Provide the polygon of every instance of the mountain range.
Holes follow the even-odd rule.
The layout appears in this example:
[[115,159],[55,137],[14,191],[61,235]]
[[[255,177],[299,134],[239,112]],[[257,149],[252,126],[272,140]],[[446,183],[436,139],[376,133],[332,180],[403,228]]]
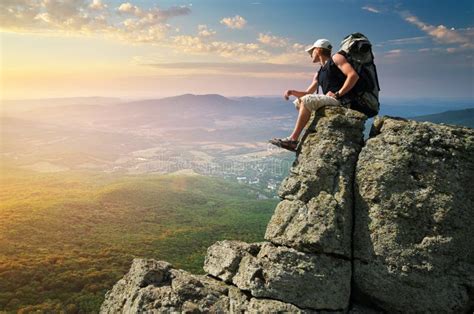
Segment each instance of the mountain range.
[[456,125],[466,126],[474,129],[474,108],[465,109],[452,111],[447,111],[435,114],[414,117],[413,120],[420,121],[427,121],[435,123],[442,123]]

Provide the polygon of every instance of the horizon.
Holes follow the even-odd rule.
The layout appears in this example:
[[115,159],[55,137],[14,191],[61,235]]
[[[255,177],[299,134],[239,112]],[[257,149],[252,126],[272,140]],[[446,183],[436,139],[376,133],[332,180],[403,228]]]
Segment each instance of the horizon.
[[[454,7],[450,1],[437,1],[436,6],[427,7],[422,1],[379,2],[375,1],[280,1],[277,6],[267,1],[245,1],[241,2],[206,0],[195,3],[167,0],[158,2],[105,0],[55,1],[27,0],[18,4],[6,2],[0,4],[1,68],[0,100],[33,99],[83,97],[114,97],[134,99],[152,99],[170,97],[181,94],[219,94],[228,97],[279,97],[287,89],[305,90],[319,66],[311,63],[304,49],[318,38],[328,38],[336,48],[347,33],[362,32],[371,40],[379,73],[382,99],[395,97],[420,98],[456,97],[473,98],[474,39],[473,8],[470,1],[458,1]],[[325,14],[315,15],[323,7]]]
[[[11,98],[3,99],[0,101],[9,102],[44,100],[61,100],[84,99],[116,99],[120,101],[128,102],[148,100],[159,100],[167,98],[171,98],[185,96],[221,96],[229,99],[250,98],[280,98],[284,101],[283,95],[257,95],[243,96],[227,95],[216,93],[205,93],[203,94],[187,93],[177,94],[167,96],[145,97],[125,97],[103,96],[99,95],[83,96],[52,97],[39,98],[37,97],[25,98]],[[471,97],[463,97],[447,96],[443,97],[423,96],[416,97],[390,96],[385,96],[381,95],[380,100],[381,104],[385,101],[420,101],[451,102],[462,102],[466,101],[471,102],[474,106],[474,99]]]

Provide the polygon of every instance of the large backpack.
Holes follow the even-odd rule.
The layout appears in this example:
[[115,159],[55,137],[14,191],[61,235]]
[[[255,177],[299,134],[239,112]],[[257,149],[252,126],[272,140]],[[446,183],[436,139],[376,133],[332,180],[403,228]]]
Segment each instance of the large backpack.
[[380,105],[378,97],[380,89],[376,67],[374,63],[374,56],[372,52],[372,45],[366,36],[360,33],[354,33],[345,37],[341,43],[339,53],[345,56],[348,61],[359,75],[359,79],[353,89],[355,96],[355,98],[362,112],[366,114],[369,118],[378,114]]

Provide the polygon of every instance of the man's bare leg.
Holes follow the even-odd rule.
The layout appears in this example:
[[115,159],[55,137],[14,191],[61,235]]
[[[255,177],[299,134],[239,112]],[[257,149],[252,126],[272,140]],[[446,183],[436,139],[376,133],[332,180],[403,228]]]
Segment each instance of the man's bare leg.
[[311,116],[311,111],[306,108],[302,102],[300,105],[299,112],[295,127],[290,137],[293,140],[298,140],[300,134],[303,129],[309,120]]

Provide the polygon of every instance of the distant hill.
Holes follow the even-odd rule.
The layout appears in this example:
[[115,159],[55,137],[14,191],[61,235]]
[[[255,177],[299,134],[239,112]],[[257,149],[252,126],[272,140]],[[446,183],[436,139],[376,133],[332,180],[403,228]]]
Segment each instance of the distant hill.
[[153,127],[171,127],[175,128],[204,127],[218,127],[216,121],[247,117],[251,119],[258,118],[266,118],[291,114],[295,114],[294,105],[281,99],[271,98],[253,98],[231,99],[215,94],[201,95],[185,94],[178,96],[163,98],[124,102],[106,106],[101,106],[96,104],[90,105],[65,104],[59,108],[55,107],[46,108],[42,105],[24,112],[22,117],[32,117],[43,122],[60,123],[68,125],[104,125],[122,127],[138,127],[142,126]]
[[435,114],[426,115],[414,117],[411,119],[418,121],[427,121],[435,123],[442,123],[456,125],[464,126],[474,128],[474,108],[467,109],[451,111],[447,111]]
[[461,98],[457,99],[442,99],[444,98],[436,99],[424,99],[385,98],[381,98],[381,103],[379,115],[386,115],[407,118],[436,114],[447,111],[451,111],[472,108],[474,107],[474,103],[472,99]]
[[188,116],[198,117],[202,119],[206,117],[210,118],[236,116],[265,117],[270,114],[275,115],[293,113],[295,107],[289,102],[287,102],[282,99],[270,98],[255,98],[247,97],[243,98],[231,99],[215,94],[199,95],[187,94],[177,96],[159,99],[142,100],[123,103],[113,107],[118,112],[132,112],[137,115],[146,116],[150,116],[148,114],[174,116],[182,118]]

